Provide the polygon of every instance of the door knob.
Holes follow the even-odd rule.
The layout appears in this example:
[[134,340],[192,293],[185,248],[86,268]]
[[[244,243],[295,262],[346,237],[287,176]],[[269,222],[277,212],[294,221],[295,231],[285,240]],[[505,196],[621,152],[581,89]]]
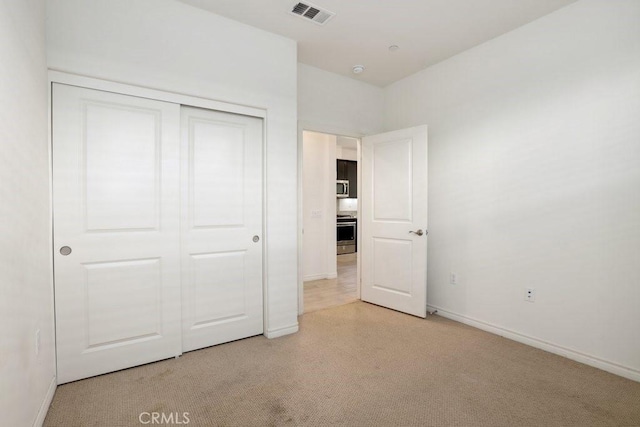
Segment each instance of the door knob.
[[254,235],[252,240],[254,241],[252,242],[258,242],[260,240],[259,236],[255,235]]
[[409,233],[411,233],[415,234],[419,236],[422,236],[424,234],[423,230],[419,229],[416,231],[409,231]]
[[69,255],[72,251],[72,249],[68,246],[64,246],[60,248],[60,254],[64,256],[65,256]]

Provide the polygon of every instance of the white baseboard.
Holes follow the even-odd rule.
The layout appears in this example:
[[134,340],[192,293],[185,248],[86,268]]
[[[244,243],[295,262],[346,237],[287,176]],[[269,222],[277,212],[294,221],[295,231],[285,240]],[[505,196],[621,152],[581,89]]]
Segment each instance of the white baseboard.
[[56,375],[52,379],[46,395],[41,406],[39,410],[36,418],[33,424],[34,427],[41,427],[43,424],[47,414],[49,408],[54,396],[57,387],[56,382]]
[[283,336],[291,334],[298,332],[299,328],[298,323],[296,324],[280,328],[270,330],[266,331],[264,335],[269,339],[277,338]]
[[559,355],[578,362],[609,372],[634,381],[640,382],[640,371],[633,368],[628,367],[585,354],[532,337],[463,315],[435,306],[428,305],[429,311],[437,310],[437,314],[449,319],[501,336],[548,352]]
[[337,278],[337,273],[331,273],[329,274],[324,274],[314,275],[304,276],[303,279],[304,282],[318,280],[328,279],[332,279]]

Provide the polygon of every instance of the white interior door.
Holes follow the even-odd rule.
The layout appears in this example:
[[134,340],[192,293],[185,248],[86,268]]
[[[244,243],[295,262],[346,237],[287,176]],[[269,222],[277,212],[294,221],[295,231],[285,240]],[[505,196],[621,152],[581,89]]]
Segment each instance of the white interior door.
[[263,333],[263,291],[262,272],[263,228],[262,119],[196,108],[182,107],[182,218],[183,350],[188,351]]
[[427,256],[427,127],[422,126],[366,137],[362,141],[362,183],[361,294],[362,300],[417,316],[426,318]]
[[55,84],[53,90],[53,195],[56,326],[58,384],[175,356],[181,353],[180,325],[179,178],[179,105],[64,85]]

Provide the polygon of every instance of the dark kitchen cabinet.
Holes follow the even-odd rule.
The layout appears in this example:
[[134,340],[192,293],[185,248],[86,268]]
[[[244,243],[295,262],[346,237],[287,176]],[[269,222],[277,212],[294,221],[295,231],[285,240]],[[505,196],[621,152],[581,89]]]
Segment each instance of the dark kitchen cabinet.
[[349,180],[349,198],[357,198],[357,162],[355,161],[337,159],[337,180]]
[[357,182],[357,162],[353,161],[347,161],[347,174],[350,185],[349,186],[349,198],[357,198],[357,187],[358,189]]
[[337,159],[337,180],[346,180],[348,179],[348,175],[347,166],[348,161],[344,160]]

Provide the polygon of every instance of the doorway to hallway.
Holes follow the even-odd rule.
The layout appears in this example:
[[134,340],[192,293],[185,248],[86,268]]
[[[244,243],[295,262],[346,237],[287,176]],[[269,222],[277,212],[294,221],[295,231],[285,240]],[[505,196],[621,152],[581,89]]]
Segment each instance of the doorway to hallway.
[[357,197],[358,185],[358,139],[330,134],[304,131],[302,135],[302,185],[303,215],[302,286],[304,313],[349,303],[359,299],[358,279],[357,224],[359,206]]

